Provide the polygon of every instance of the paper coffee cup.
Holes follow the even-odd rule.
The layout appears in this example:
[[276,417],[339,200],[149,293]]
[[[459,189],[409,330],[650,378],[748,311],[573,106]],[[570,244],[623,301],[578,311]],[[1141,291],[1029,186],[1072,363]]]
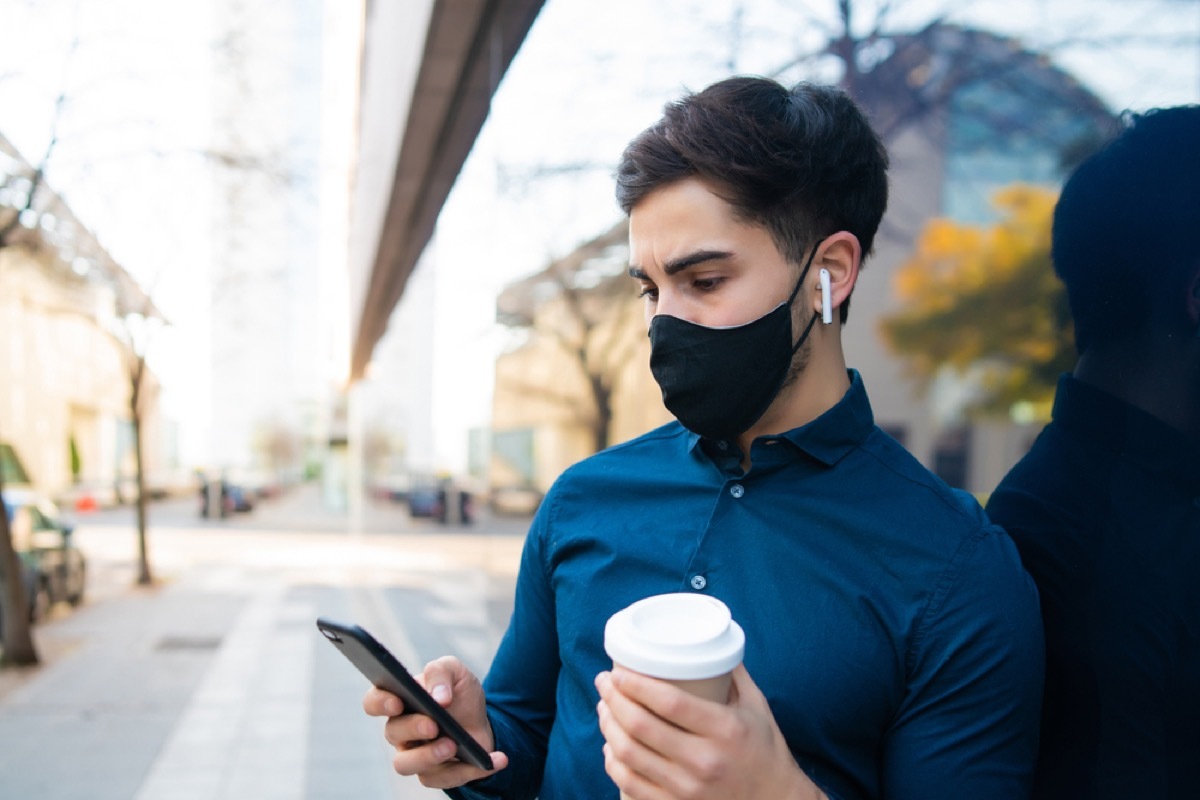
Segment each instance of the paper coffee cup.
[[[728,702],[732,677],[730,672],[743,660],[745,639],[743,630],[732,618],[729,608],[717,599],[704,595],[684,593],[656,595],[636,602],[611,616],[605,627],[604,643],[606,651],[614,663],[643,674],[668,681],[695,695],[723,704]],[[630,800],[622,791],[620,800]]]
[[745,640],[743,629],[732,619],[729,607],[711,596],[686,593],[673,593],[654,596],[636,602],[610,617],[605,628],[605,649],[614,662],[634,671],[674,683],[693,693],[720,703],[728,702],[732,670],[743,660]]

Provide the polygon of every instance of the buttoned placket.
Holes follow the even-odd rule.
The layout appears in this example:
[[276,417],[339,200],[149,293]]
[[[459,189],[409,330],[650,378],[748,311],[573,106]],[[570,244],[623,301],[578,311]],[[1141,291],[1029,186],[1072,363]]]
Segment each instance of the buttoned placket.
[[[736,455],[731,454],[719,460],[718,465],[725,477],[720,490],[722,495],[726,495],[734,501],[741,502],[746,495],[745,477],[746,473],[741,469],[740,460]],[[695,555],[688,567],[686,585],[696,592],[702,592],[710,587],[710,579],[706,572],[706,561],[705,544],[709,531],[706,530],[702,537]],[[717,444],[717,448],[728,451],[727,447],[721,448],[722,443]]]

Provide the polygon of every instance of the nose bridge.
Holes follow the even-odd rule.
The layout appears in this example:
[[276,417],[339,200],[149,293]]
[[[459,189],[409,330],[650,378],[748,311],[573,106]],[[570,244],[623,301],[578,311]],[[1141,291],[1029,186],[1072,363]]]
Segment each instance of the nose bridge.
[[676,311],[679,301],[679,299],[675,292],[668,286],[659,286],[657,299],[654,305],[654,316],[661,315],[675,316],[676,317],[681,316]]

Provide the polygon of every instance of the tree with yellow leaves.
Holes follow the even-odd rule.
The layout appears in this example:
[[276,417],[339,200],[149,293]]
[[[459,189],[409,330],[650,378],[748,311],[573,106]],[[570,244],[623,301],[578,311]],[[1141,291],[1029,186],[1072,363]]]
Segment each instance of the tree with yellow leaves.
[[1032,403],[1045,417],[1060,374],[1073,368],[1075,357],[1072,324],[1065,288],[1052,270],[1050,255],[1051,228],[1056,192],[1019,183],[998,192],[992,204],[1000,211],[1000,220],[990,227],[962,224],[939,218],[928,222],[910,259],[896,273],[893,286],[904,307],[881,321],[882,336],[923,389],[947,367],[961,376],[969,375],[979,391],[971,410],[984,413],[1008,413],[1015,403]]

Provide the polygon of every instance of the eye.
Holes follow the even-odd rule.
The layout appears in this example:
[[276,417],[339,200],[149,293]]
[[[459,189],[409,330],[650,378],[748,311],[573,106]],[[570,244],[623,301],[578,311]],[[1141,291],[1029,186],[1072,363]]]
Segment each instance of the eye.
[[702,292],[710,292],[715,290],[724,282],[724,278],[715,277],[709,278],[698,278],[692,281],[692,285],[695,290]]
[[656,302],[658,298],[658,288],[652,285],[642,285],[638,294],[638,298],[647,298],[652,302]]

